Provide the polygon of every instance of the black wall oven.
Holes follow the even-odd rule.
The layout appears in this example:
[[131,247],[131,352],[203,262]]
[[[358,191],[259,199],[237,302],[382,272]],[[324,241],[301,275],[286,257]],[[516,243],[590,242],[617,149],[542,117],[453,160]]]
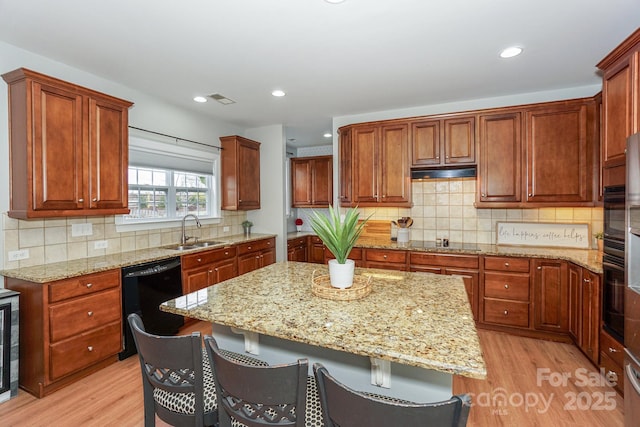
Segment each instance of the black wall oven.
[[627,232],[625,226],[625,186],[613,186],[604,188],[604,243],[603,266],[603,303],[602,310],[604,329],[615,339],[624,345],[624,333],[625,275],[625,238]]

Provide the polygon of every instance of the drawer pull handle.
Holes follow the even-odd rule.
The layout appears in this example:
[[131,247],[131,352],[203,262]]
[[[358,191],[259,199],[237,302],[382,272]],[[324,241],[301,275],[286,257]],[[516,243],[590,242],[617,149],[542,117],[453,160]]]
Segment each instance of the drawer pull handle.
[[88,346],[87,348],[89,352],[92,352],[93,350],[93,346]]
[[508,310],[504,310],[504,315],[508,315]]
[[609,352],[612,353],[617,353],[618,351],[617,349],[610,347],[609,348]]
[[507,262],[505,262],[504,265],[505,267],[509,267],[511,265]]
[[86,286],[87,288],[91,288],[93,286],[92,283],[87,283]]
[[92,312],[94,311],[88,311],[87,313],[88,317],[92,317],[94,313]]
[[505,289],[509,289],[509,284],[505,284],[504,287]]

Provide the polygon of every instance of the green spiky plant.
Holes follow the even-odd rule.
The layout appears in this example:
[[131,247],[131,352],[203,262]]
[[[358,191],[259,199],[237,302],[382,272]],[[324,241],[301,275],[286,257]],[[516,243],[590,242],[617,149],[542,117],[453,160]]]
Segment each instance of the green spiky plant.
[[311,228],[324,243],[327,248],[335,257],[337,262],[341,264],[345,264],[348,256],[356,242],[369,218],[358,223],[359,213],[356,208],[349,208],[345,214],[344,221],[340,221],[340,215],[338,207],[333,208],[330,204],[328,217],[314,210],[310,216]]

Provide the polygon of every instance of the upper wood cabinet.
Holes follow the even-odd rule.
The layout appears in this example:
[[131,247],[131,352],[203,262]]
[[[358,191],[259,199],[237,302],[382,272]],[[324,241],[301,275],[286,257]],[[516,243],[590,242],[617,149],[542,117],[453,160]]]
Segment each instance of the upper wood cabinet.
[[22,68],[2,75],[9,86],[10,154],[10,177],[11,205],[8,216],[21,219],[48,217],[123,214],[128,213],[128,111],[132,103]]
[[477,194],[478,203],[489,202],[516,203],[521,201],[522,175],[522,112],[511,112],[508,113],[483,114],[479,116],[479,155],[480,159],[478,167]]
[[626,157],[625,153],[627,136],[640,131],[640,28],[632,34],[602,60],[597,67],[603,71],[602,114],[602,165],[605,169],[618,168],[622,171],[605,171],[604,176],[604,185],[614,185],[623,184],[624,168]]
[[333,156],[319,156],[313,157],[295,158],[291,159],[292,192],[292,207],[327,207],[332,203],[333,195]]
[[220,138],[222,148],[221,157],[221,164],[222,210],[251,210],[260,209],[260,143],[240,136],[235,135]]
[[526,113],[526,138],[527,202],[589,202],[593,200],[592,187],[594,183],[592,165],[595,137],[593,128],[594,120],[588,121],[588,110],[595,110],[595,102],[578,100],[565,102],[549,103],[543,107],[528,109]]
[[[350,130],[350,137],[348,141],[341,140],[341,144],[346,143],[351,145],[351,161],[348,165],[351,169],[351,201],[341,195],[341,206],[392,206],[409,207],[411,203],[411,197],[408,138],[408,123],[398,124],[375,124],[363,126],[353,126]],[[348,179],[348,175],[341,171],[341,180]],[[341,187],[346,183],[341,183]]]
[[350,206],[352,201],[352,186],[353,182],[352,169],[352,139],[351,137],[352,129],[349,127],[339,129],[339,201],[342,206]]
[[413,167],[460,165],[475,164],[475,116],[469,116],[447,119],[431,119],[411,122],[411,130],[410,137],[411,143],[412,163]]
[[494,110],[490,113],[480,113],[479,118],[479,159],[476,207],[532,207],[555,206],[593,206],[598,194],[594,189],[599,185],[598,162],[598,125],[595,100],[590,98],[537,104]]

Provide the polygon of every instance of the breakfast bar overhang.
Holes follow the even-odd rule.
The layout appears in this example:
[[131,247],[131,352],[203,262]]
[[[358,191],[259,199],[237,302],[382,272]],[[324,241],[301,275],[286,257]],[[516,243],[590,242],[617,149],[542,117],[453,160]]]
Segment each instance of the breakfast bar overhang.
[[486,378],[486,368],[462,277],[412,272],[357,268],[355,274],[371,277],[372,292],[363,298],[350,301],[337,301],[316,296],[311,292],[312,277],[328,273],[326,265],[292,262],[280,262],[163,303],[161,310],[212,323],[212,332],[222,348],[253,353],[269,363],[288,363],[302,357],[309,359],[310,364],[321,362],[347,385],[361,390],[416,401],[432,401],[450,398],[453,374],[482,379]]

